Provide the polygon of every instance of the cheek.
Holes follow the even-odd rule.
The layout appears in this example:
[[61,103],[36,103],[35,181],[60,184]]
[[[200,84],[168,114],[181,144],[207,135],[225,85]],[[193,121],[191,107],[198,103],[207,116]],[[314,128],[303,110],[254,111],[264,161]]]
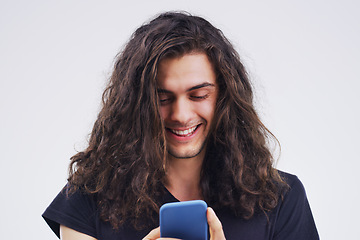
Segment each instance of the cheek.
[[161,106],[159,110],[161,119],[164,119],[162,120],[166,119],[168,113],[168,109],[164,106]]
[[198,107],[197,105],[198,112],[198,116],[199,115],[203,118],[208,122],[210,123],[212,120],[214,116],[216,103],[215,101],[211,101],[201,104],[200,103]]

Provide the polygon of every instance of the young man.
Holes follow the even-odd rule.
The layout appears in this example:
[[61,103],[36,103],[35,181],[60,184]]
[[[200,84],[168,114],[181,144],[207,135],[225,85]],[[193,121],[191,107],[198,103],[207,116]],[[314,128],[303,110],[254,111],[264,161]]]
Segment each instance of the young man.
[[94,125],[88,148],[72,157],[69,183],[42,215],[55,233],[63,239],[156,239],[160,237],[158,225],[158,210],[163,203],[199,199],[205,200],[210,207],[207,213],[211,239],[308,239],[319,239],[302,183],[295,176],[278,171],[272,167],[272,157],[267,144],[274,137],[262,123],[254,109],[252,88],[244,68],[237,53],[221,32],[202,18],[181,13],[165,13],[136,30],[126,47],[118,56],[110,82],[103,96],[103,106]]

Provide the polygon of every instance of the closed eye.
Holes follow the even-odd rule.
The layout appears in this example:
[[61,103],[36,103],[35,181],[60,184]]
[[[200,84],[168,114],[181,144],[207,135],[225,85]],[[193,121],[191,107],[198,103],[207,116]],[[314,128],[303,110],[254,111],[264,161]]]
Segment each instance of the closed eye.
[[159,94],[159,101],[161,105],[164,105],[172,101],[172,97],[170,96],[167,95],[169,94],[161,94],[163,93]]
[[197,101],[205,99],[210,95],[207,94],[205,95],[204,95],[199,96],[195,95],[189,97],[193,99],[193,100],[197,100]]

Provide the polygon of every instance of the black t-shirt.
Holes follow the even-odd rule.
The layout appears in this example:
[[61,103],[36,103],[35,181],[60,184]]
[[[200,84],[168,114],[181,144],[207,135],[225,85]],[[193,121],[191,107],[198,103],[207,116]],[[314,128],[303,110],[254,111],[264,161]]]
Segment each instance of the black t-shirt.
[[[241,217],[236,217],[230,210],[226,209],[216,211],[216,213],[222,223],[225,235],[227,240],[235,239],[260,240],[270,239],[277,240],[315,240],[319,238],[303,185],[296,176],[280,172],[290,187],[290,188],[278,205],[268,214],[268,218],[263,214],[254,215],[250,220],[246,220]],[[96,239],[117,240],[141,239],[157,226],[155,225],[141,231],[137,231],[129,224],[124,224],[119,230],[114,230],[109,222],[105,222],[100,219],[97,205],[94,196],[83,193],[79,191],[68,196],[65,190],[60,192],[50,205],[42,215],[53,231],[59,238],[59,226],[63,225],[96,238]],[[163,199],[163,203],[179,201],[167,191]]]

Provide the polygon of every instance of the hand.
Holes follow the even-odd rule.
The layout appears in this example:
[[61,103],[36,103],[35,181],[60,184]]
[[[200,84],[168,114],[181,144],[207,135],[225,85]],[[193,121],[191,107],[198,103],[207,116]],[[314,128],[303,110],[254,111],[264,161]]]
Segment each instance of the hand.
[[142,239],[143,240],[177,240],[173,238],[160,238],[160,227],[156,227],[158,228],[153,229],[149,234]]
[[[212,208],[209,207],[207,210],[207,220],[209,225],[210,231],[210,240],[226,240],[224,234],[220,220],[217,217],[215,213]],[[160,238],[160,227],[158,227],[150,232],[148,235],[143,238],[143,240],[168,240],[172,239],[174,240],[174,238]]]
[[220,221],[216,215],[212,208],[208,207],[207,212],[207,220],[209,225],[210,233],[210,240],[226,240],[223,230],[222,225]]

